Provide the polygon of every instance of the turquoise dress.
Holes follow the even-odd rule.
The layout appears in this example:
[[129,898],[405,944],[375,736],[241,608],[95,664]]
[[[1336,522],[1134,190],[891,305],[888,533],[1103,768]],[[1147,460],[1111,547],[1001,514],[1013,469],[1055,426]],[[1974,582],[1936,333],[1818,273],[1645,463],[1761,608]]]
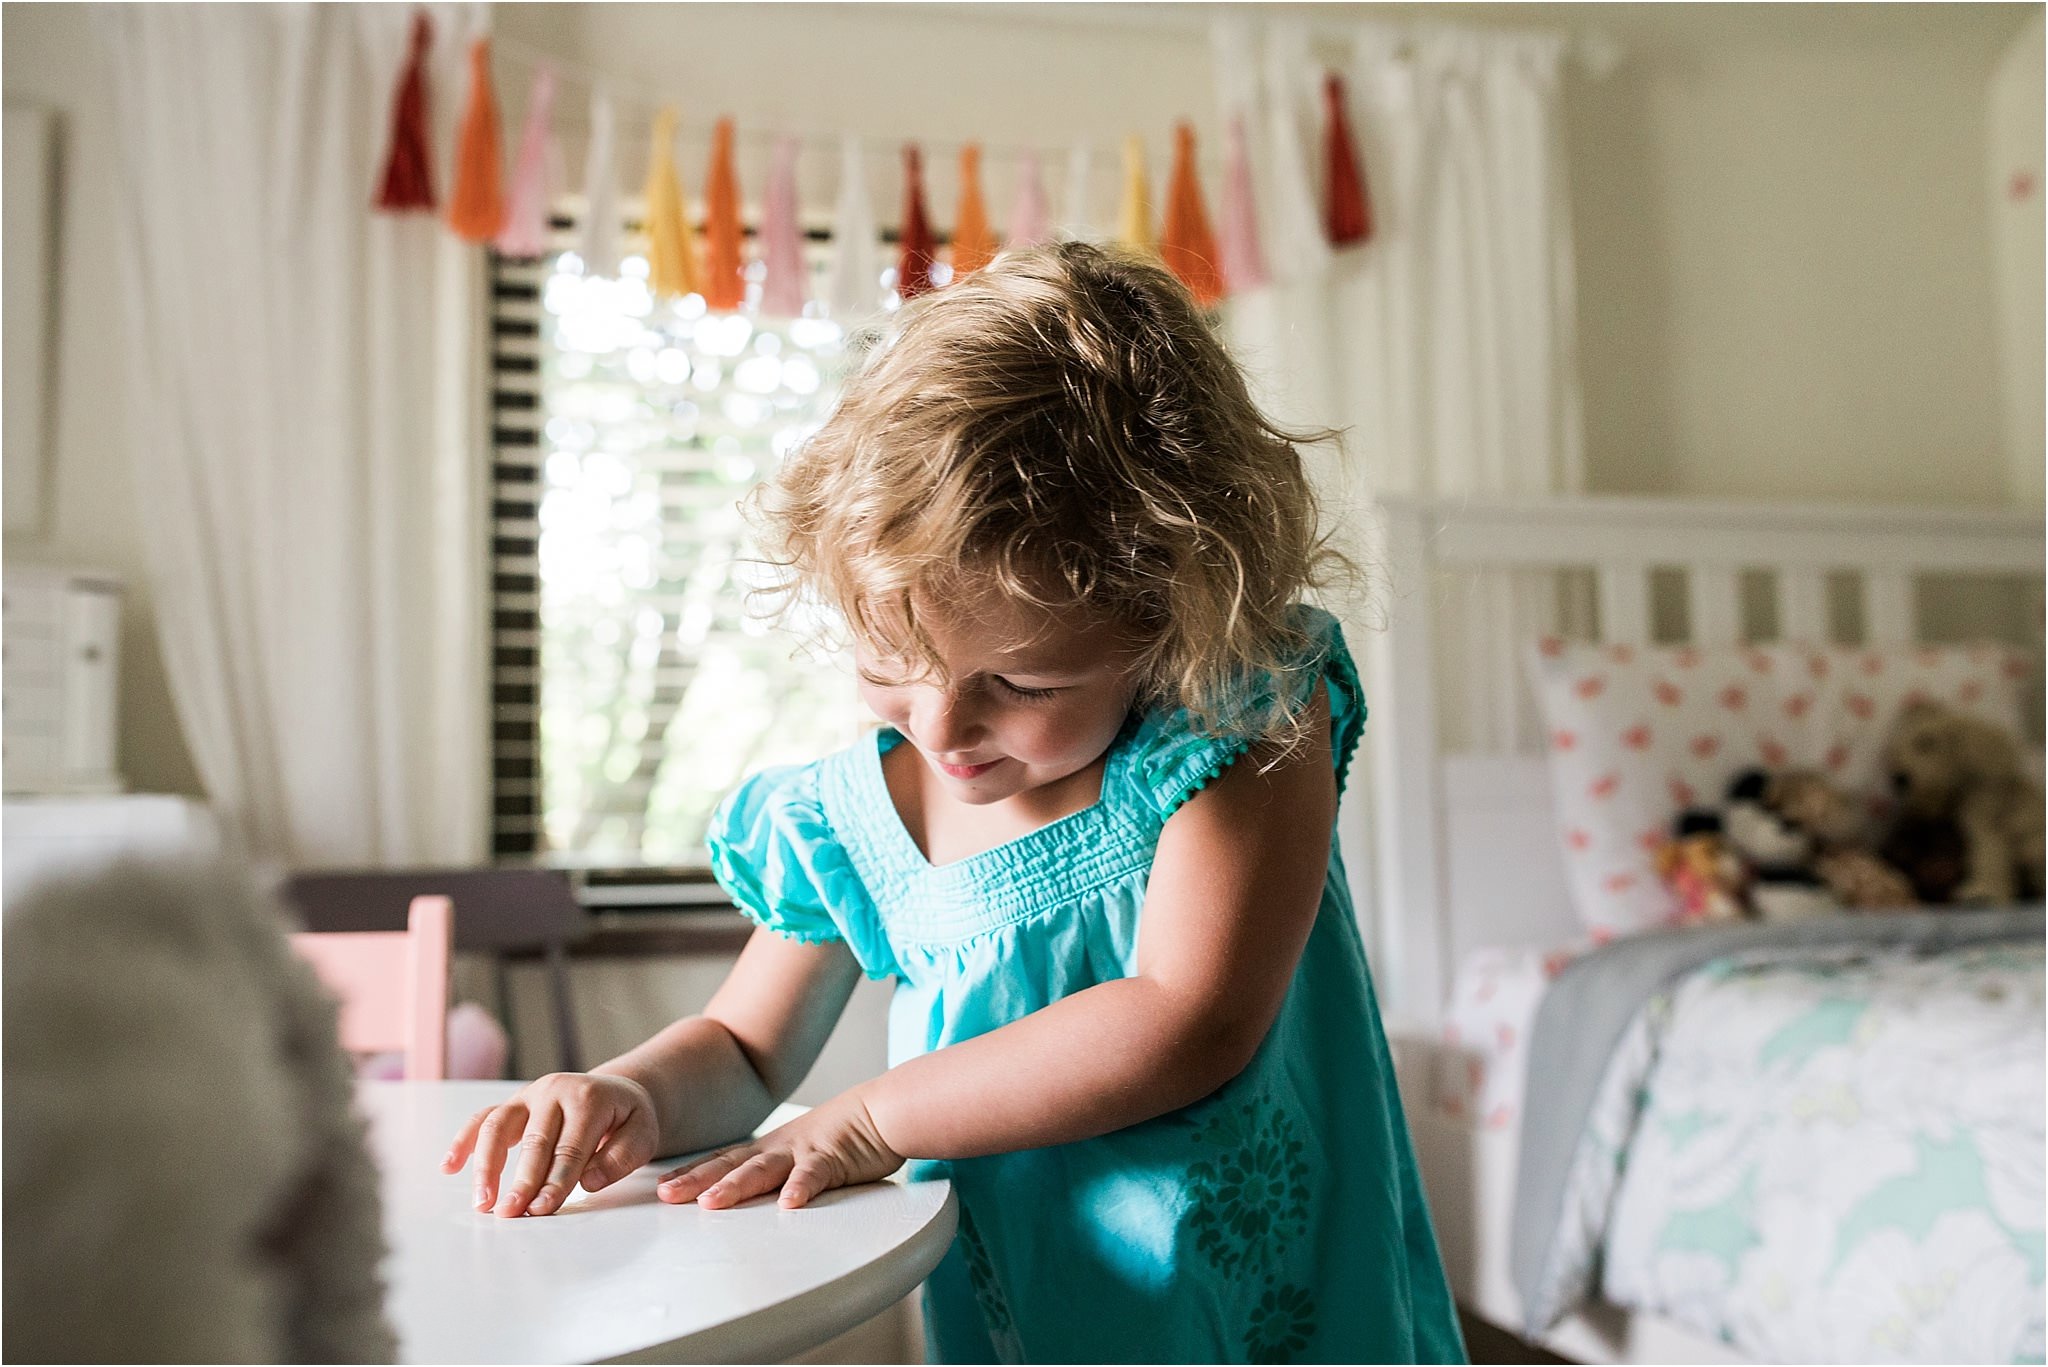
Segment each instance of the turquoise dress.
[[[926,1286],[927,1357],[934,1362],[1462,1362],[1462,1344],[1417,1173],[1340,856],[1333,841],[1319,914],[1275,1024],[1246,1071],[1207,1098],[1183,1109],[1088,1141],[967,1160],[913,1162],[911,1177],[950,1177],[960,1200],[959,1235]],[[1093,984],[1133,974],[1149,867],[1165,820],[1244,751],[1243,740],[1197,733],[1180,713],[1132,717],[1109,751],[1099,803],[1006,844],[939,867],[928,863],[900,821],[883,777],[880,757],[903,738],[885,729],[831,758],[756,774],[721,804],[709,840],[715,872],[739,905],[762,926],[803,941],[844,940],[870,978],[896,980],[890,1015],[890,1064],[993,1030]],[[1320,646],[1291,676],[1290,696],[1306,702],[1318,678],[1328,681],[1339,788],[1366,716],[1354,666],[1334,619],[1305,607]]]

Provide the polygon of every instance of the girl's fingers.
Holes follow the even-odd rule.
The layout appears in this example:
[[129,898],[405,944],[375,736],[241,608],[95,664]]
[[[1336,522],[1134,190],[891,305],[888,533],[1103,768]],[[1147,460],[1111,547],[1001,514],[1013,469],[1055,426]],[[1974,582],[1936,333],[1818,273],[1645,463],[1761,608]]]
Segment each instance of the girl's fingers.
[[544,1183],[554,1156],[557,1138],[562,1128],[563,1117],[560,1105],[548,1100],[534,1110],[517,1150],[516,1170],[503,1189],[496,1207],[496,1214],[507,1217],[523,1214],[527,1204]]
[[473,1149],[477,1135],[483,1123],[494,1108],[486,1107],[469,1118],[458,1132],[443,1160],[443,1171],[449,1173],[458,1172],[468,1158]]
[[714,1155],[695,1164],[674,1170],[664,1176],[657,1188],[657,1198],[672,1203],[681,1203],[693,1200],[703,1191],[747,1160],[754,1152],[750,1146],[741,1146]]
[[701,1206],[712,1209],[729,1207],[780,1187],[793,1168],[794,1160],[787,1152],[775,1151],[756,1154],[700,1193],[698,1201]]
[[490,1210],[495,1199],[499,1175],[508,1151],[527,1123],[527,1106],[515,1100],[492,1109],[484,1118],[476,1140],[475,1155],[476,1159],[474,1200],[477,1210]]
[[541,1216],[555,1211],[574,1189],[579,1179],[583,1177],[602,1134],[602,1121],[586,1107],[565,1114],[561,1132],[554,1144],[552,1158],[544,1183],[527,1206],[529,1213]]
[[814,1162],[796,1164],[788,1177],[784,1180],[779,1205],[785,1209],[799,1208],[833,1185],[825,1170]]

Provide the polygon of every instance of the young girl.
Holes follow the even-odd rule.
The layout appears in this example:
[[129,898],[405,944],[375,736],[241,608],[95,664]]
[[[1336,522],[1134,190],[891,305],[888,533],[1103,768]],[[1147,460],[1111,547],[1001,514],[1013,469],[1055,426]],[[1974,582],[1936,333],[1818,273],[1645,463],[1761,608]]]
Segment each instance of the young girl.
[[933,1361],[1456,1361],[1462,1354],[1333,831],[1338,796],[1366,714],[1354,667],[1334,619],[1296,601],[1331,565],[1295,445],[1265,422],[1187,293],[1158,265],[1073,245],[1014,254],[901,310],[822,428],[783,469],[770,491],[770,522],[795,582],[843,611],[865,701],[888,726],[841,754],[748,779],[715,815],[709,848],[720,882],[761,926],[706,1009],[587,1075],[550,1075],[468,1122],[445,1160],[452,1173],[475,1152],[478,1209],[545,1215],[665,1154],[746,1136],[809,1070],[860,974],[894,981],[889,1070],[780,1128],[666,1175],[659,1198],[717,1208],[776,1193],[784,1208],[897,1170],[952,1179],[961,1205],[958,1239],[927,1285],[928,1350]]

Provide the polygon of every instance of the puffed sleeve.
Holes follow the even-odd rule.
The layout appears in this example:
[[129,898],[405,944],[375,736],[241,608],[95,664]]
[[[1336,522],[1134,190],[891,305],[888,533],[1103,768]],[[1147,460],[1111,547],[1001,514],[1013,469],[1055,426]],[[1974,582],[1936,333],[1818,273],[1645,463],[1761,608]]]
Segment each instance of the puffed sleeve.
[[[1332,758],[1340,794],[1363,728],[1366,709],[1355,666],[1336,618],[1321,610],[1300,605],[1296,617],[1312,643],[1305,655],[1281,675],[1249,682],[1245,691],[1247,710],[1261,711],[1277,689],[1285,692],[1290,710],[1308,705],[1318,683],[1328,683],[1332,722]],[[1134,741],[1135,775],[1160,818],[1168,817],[1239,758],[1251,744],[1245,736],[1196,728],[1185,708],[1148,715],[1141,721]]]
[[806,943],[846,941],[869,978],[886,978],[898,971],[872,901],[830,823],[819,796],[816,764],[770,768],[745,780],[715,811],[706,837],[715,878],[750,919],[781,936]]

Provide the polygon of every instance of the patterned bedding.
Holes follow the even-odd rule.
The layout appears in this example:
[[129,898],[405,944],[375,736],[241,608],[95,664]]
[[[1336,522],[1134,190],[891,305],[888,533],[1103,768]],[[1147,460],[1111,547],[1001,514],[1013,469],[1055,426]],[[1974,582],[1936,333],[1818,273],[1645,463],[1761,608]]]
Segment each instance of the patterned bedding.
[[1743,950],[1714,959],[1661,986],[1636,1015],[1607,1064],[1573,1154],[1532,1324],[1557,1316],[1595,1289],[1612,1303],[1662,1314],[1759,1360],[2005,1362],[2043,1360],[2044,952],[2035,937],[1945,947],[1850,942]]

